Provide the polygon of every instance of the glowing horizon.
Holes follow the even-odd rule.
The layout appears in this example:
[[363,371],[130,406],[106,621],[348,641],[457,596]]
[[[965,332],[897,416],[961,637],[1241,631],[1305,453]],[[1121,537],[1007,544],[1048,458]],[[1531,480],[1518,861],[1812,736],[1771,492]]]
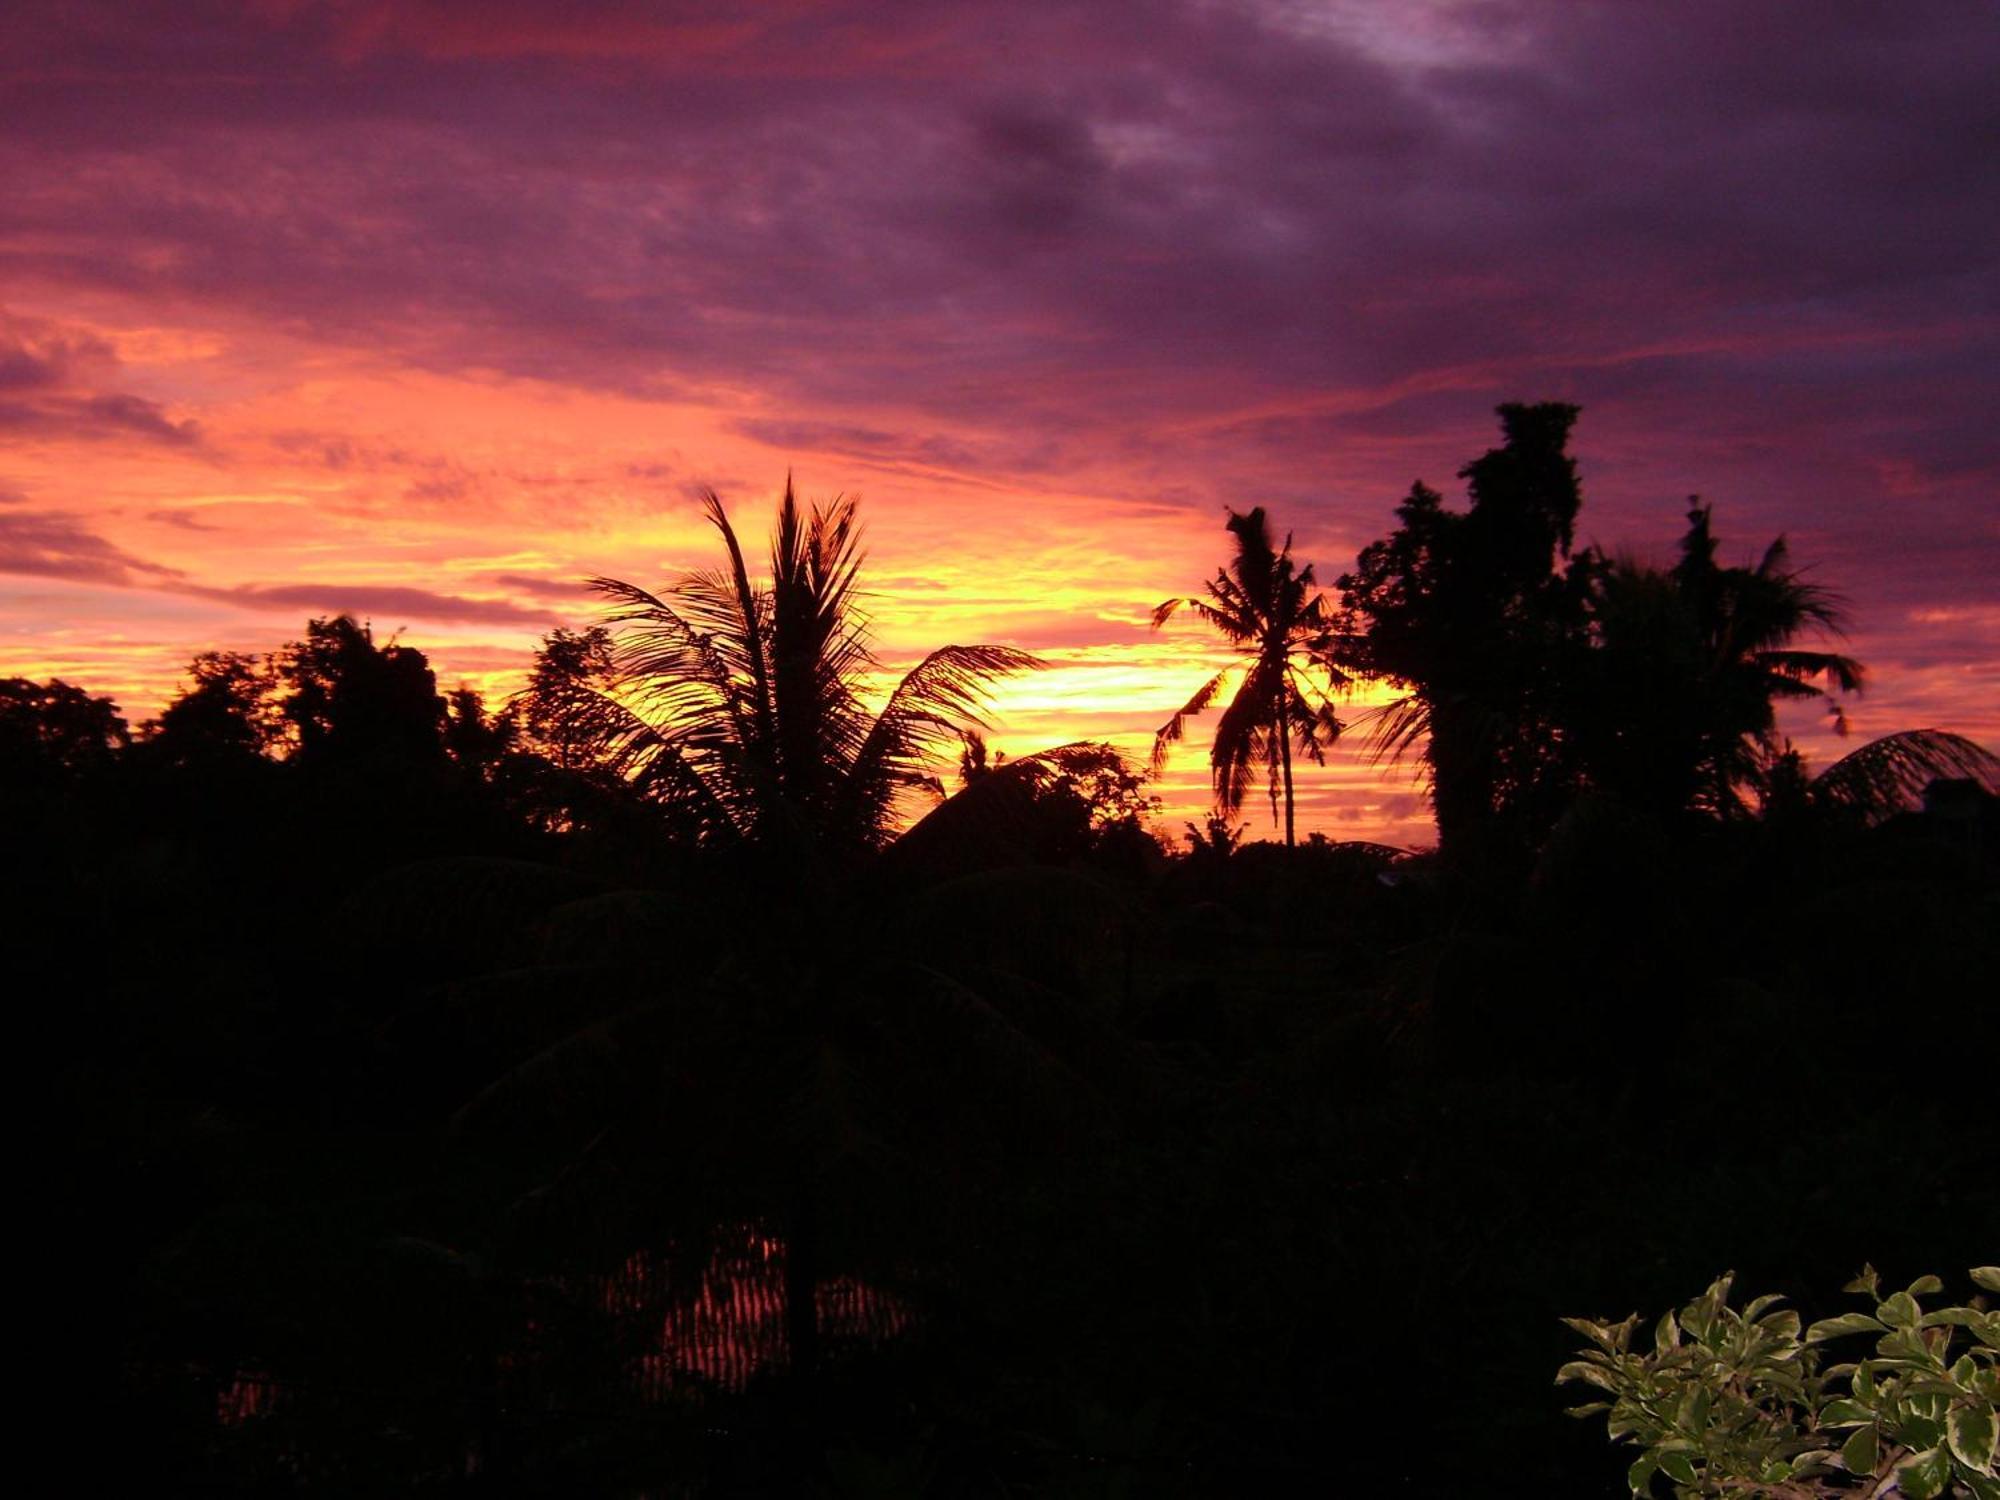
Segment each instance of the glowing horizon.
[[[1851,648],[1875,673],[1850,712],[1858,738],[1924,725],[2000,740],[2000,447],[1995,164],[1975,148],[1995,127],[2000,31],[1949,5],[1912,5],[1885,22],[1776,5],[1753,27],[1723,3],[1564,11],[1522,4],[928,7],[786,2],[745,15],[705,5],[578,5],[198,0],[158,27],[120,6],[13,6],[0,30],[0,440],[0,675],[60,676],[148,717],[199,649],[273,650],[313,616],[348,611],[426,651],[441,681],[504,696],[548,628],[593,622],[590,575],[653,583],[716,556],[693,496],[712,484],[750,540],[790,470],[805,497],[861,493],[879,651],[891,665],[951,641],[1018,644],[1056,664],[1003,690],[995,744],[1013,754],[1087,737],[1134,750],[1227,655],[1192,625],[1150,631],[1153,604],[1197,589],[1228,554],[1222,508],[1262,504],[1330,586],[1417,477],[1455,497],[1457,467],[1491,445],[1500,400],[1577,400],[1585,541],[1664,558],[1693,491],[1712,501],[1727,560],[1751,559],[1776,534],[1851,602]],[[1431,838],[1412,777],[1346,747],[1301,777],[1301,829],[1408,844]],[[1163,783],[1171,828],[1205,803],[1205,739],[1194,740]],[[1787,725],[1821,764],[1843,748],[1816,717]]]

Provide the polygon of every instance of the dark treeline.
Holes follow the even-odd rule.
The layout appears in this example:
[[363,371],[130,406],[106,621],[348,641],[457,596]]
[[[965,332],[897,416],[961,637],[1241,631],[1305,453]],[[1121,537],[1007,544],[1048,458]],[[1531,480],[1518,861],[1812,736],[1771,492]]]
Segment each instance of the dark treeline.
[[[53,1233],[26,1290],[62,1333],[30,1375],[58,1394],[79,1485],[207,1494],[792,1495],[1621,1494],[1625,1462],[1551,1383],[1573,1340],[1556,1318],[1668,1307],[1728,1268],[1815,1311],[1867,1259],[1895,1278],[1960,1273],[1999,1246],[1990,1058],[2000,852],[1993,757],[1935,730],[1879,739],[1815,773],[1778,736],[1774,705],[1859,691],[1863,668],[1834,649],[1838,604],[1771,545],[1755,564],[1727,564],[1701,504],[1665,570],[1580,546],[1571,407],[1504,407],[1504,444],[1467,466],[1464,509],[1419,485],[1328,596],[1258,511],[1230,518],[1231,557],[1190,609],[1242,653],[1162,729],[1160,751],[1214,705],[1216,816],[1170,851],[1149,835],[1147,777],[1102,744],[990,757],[979,734],[986,685],[1039,663],[1002,645],[942,646],[870,706],[854,506],[781,503],[765,581],[714,501],[724,563],[656,592],[604,579],[605,625],[549,636],[511,703],[440,691],[423,653],[335,617],[266,658],[203,654],[176,701],[135,732],[108,701],[66,684],[0,683],[5,907]],[[1435,852],[1291,837],[1300,765],[1365,732],[1376,751],[1413,756],[1439,818]],[[1403,689],[1371,726],[1342,724],[1340,690],[1363,678]],[[1245,842],[1236,814],[1262,783],[1287,842]]]

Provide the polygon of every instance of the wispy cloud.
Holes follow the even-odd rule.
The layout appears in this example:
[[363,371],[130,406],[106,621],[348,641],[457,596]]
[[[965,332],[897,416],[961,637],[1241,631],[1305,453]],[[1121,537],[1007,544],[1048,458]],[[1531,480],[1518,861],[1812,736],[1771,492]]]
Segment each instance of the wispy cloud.
[[0,309],[0,444],[24,439],[55,440],[136,440],[189,448],[200,442],[200,429],[193,420],[172,420],[159,402],[128,392],[98,388],[117,371],[117,359],[108,344],[89,336],[68,335],[44,321],[10,316]]
[[182,577],[178,570],[133,556],[70,515],[52,511],[8,508],[0,511],[0,574],[50,578],[116,587],[157,587],[177,583]]
[[1991,715],[1952,668],[2000,657],[1990,622],[1918,616],[1984,602],[2000,564],[2000,356],[2000,33],[1982,7],[1928,0],[1887,8],[1809,0],[1638,0],[1615,6],[1023,0],[1001,7],[797,0],[756,7],[426,1],[272,5],[186,0],[169,24],[115,0],[17,0],[1,14],[0,269],[16,311],[0,324],[0,481],[36,496],[8,554],[41,574],[121,589],[121,609],[194,579],[216,610],[344,607],[314,576],[373,581],[464,651],[517,649],[541,619],[590,609],[532,566],[454,564],[519,551],[649,578],[704,558],[688,495],[704,481],[752,507],[795,465],[810,490],[867,489],[875,575],[933,583],[878,600],[879,628],[894,645],[1017,629],[1042,644],[1123,639],[1115,624],[1213,567],[1223,504],[1267,503],[1329,575],[1378,532],[1412,477],[1442,486],[1486,444],[1492,403],[1542,395],[1580,401],[1588,535],[1662,553],[1696,490],[1745,552],[1780,532],[1853,597],[1860,654],[1921,665],[1927,717]]

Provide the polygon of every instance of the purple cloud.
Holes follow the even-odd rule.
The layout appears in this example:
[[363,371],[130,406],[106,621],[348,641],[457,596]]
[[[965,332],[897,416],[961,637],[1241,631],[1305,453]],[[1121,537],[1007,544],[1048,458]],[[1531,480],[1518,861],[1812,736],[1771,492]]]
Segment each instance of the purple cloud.
[[225,588],[179,584],[174,592],[244,608],[264,610],[290,609],[319,614],[348,614],[357,618],[409,616],[429,620],[513,626],[556,624],[552,615],[501,600],[476,599],[405,586],[331,583],[256,584]]
[[0,512],[0,574],[44,577],[115,587],[163,587],[182,579],[180,571],[134,557],[69,515],[54,511],[9,509]]
[[170,420],[159,403],[133,394],[97,389],[119,363],[110,347],[94,336],[66,334],[39,320],[10,317],[0,310],[0,442],[12,434],[37,439],[108,439],[135,438],[181,447],[198,445],[201,431],[195,422]]
[[[722,418],[736,434],[902,475],[937,468],[1030,492],[1044,484],[1110,497],[1140,514],[1269,503],[1333,575],[1419,474],[1439,485],[1490,441],[1489,407],[1506,398],[1581,401],[1587,534],[1663,552],[1695,490],[1747,551],[1786,531],[1892,652],[1932,661],[1946,636],[1915,609],[1990,598],[2000,474],[2000,33],[1987,8],[1954,0],[1807,0],[1373,6],[1026,0],[1001,7],[796,2],[762,7],[412,3],[184,4],[166,26],[118,4],[16,0],[0,21],[0,53],[24,61],[0,85],[0,277],[92,297],[199,307],[427,369],[701,403],[716,389],[757,395]],[[145,395],[123,395],[107,348],[0,342],[0,433],[193,444],[196,432]],[[315,432],[297,452],[331,471],[411,468],[409,499],[479,505],[477,477]],[[1984,626],[1958,624],[1951,649],[2000,652]],[[1185,581],[1134,580],[1143,601]]]

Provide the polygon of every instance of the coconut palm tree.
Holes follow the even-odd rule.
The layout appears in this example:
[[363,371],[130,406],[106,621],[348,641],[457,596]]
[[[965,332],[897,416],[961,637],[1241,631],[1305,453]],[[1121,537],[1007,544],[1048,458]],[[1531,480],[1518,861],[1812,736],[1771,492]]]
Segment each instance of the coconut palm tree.
[[616,690],[593,696],[594,727],[620,770],[648,795],[687,818],[704,842],[849,852],[879,847],[895,830],[899,800],[910,791],[940,789],[932,767],[938,755],[958,747],[963,730],[980,726],[985,690],[999,676],[1041,665],[1028,653],[999,645],[945,646],[929,654],[897,683],[878,713],[867,711],[863,683],[878,670],[856,602],[860,553],[855,501],[843,497],[802,512],[788,478],[773,533],[770,582],[754,585],[740,544],[719,497],[706,492],[703,511],[725,541],[727,567],[688,573],[659,594],[607,577],[592,582],[614,605],[608,622],[618,629]]
[[1844,620],[1840,599],[1792,567],[1783,537],[1772,542],[1755,566],[1720,566],[1708,505],[1693,503],[1676,565],[1665,572],[1623,559],[1594,567],[1590,601],[1595,651],[1566,717],[1592,782],[1659,816],[1739,817],[1747,813],[1782,749],[1775,708],[1779,701],[1822,703],[1844,733],[1838,694],[1859,692],[1866,678],[1862,663],[1841,653],[1801,645],[1803,638],[1838,636]]
[[1041,665],[1031,654],[999,645],[945,646],[923,658],[872,713],[863,697],[878,669],[857,604],[859,533],[852,499],[802,508],[788,478],[772,534],[769,581],[756,583],[721,499],[708,492],[703,509],[724,543],[724,566],[686,574],[658,593],[616,579],[593,580],[612,603],[611,681],[572,671],[560,691],[561,722],[706,848],[754,855],[704,860],[701,887],[669,903],[704,910],[700,942],[676,941],[629,977],[604,979],[591,1021],[507,1070],[461,1112],[463,1129],[540,1136],[562,1173],[533,1195],[558,1227],[664,1216],[677,1234],[751,1220],[772,1227],[785,1243],[785,1322],[793,1369],[810,1374],[820,1340],[814,1290],[827,1271],[911,1242],[882,1221],[896,1204],[932,1201],[910,1191],[902,1173],[962,1168],[966,1141],[994,1142],[1002,1112],[1039,1122],[1037,1099],[1071,1111],[1076,1081],[981,996],[911,955],[935,934],[907,930],[894,867],[861,857],[891,841],[905,796],[942,792],[933,767],[983,723],[984,691],[1000,675]]
[[1738,789],[1757,785],[1759,771],[1777,751],[1775,704],[1779,701],[1820,701],[1844,735],[1846,726],[1836,693],[1860,693],[1867,675],[1859,660],[1833,651],[1800,648],[1801,636],[1839,636],[1845,622],[1841,598],[1791,567],[1784,537],[1772,541],[1755,567],[1722,568],[1716,564],[1709,505],[1692,504],[1673,581],[1692,607],[1705,657],[1704,738],[1701,748],[1699,802],[1711,814],[1732,814],[1741,806]]
[[1295,844],[1293,751],[1319,764],[1342,728],[1326,689],[1345,685],[1350,679],[1334,664],[1334,625],[1326,601],[1315,587],[1312,565],[1294,565],[1289,534],[1282,548],[1275,547],[1262,506],[1242,515],[1231,510],[1226,526],[1235,539],[1235,556],[1206,584],[1203,596],[1166,599],[1153,612],[1155,630],[1185,607],[1214,628],[1239,651],[1242,660],[1213,675],[1156,733],[1152,760],[1157,775],[1172,746],[1183,737],[1186,721],[1210,707],[1222,694],[1232,673],[1241,670],[1242,679],[1218,723],[1210,755],[1215,805],[1224,819],[1238,811],[1261,766],[1276,822],[1281,796],[1287,847]]

